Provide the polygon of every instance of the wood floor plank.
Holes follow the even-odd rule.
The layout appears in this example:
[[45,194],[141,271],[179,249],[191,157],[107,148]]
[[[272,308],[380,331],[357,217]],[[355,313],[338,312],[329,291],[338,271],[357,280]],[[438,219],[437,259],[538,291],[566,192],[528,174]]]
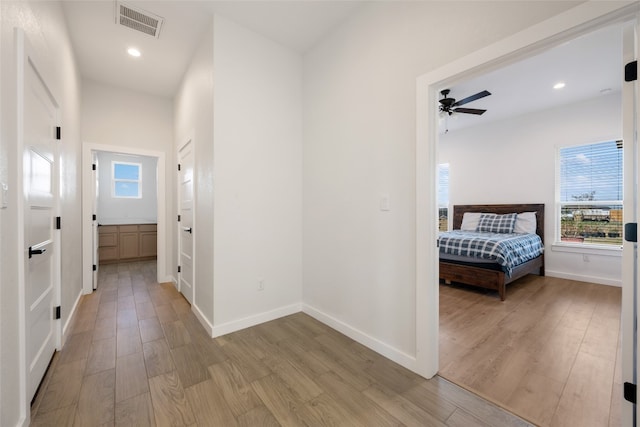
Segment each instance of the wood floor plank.
[[530,370],[524,377],[512,394],[506,401],[508,407],[513,409],[515,413],[519,414],[523,417],[541,426],[548,426],[551,422],[564,388],[565,382],[552,379],[536,371]]
[[189,333],[181,320],[175,320],[177,321],[163,323],[162,326],[165,335],[170,348],[174,349],[173,348],[192,343],[191,337]]
[[88,426],[99,425],[114,421],[115,397],[115,369],[112,369],[87,376],[84,379],[77,407],[74,425],[83,426]]
[[149,379],[150,390],[156,423],[158,427],[167,426],[188,426],[196,423],[192,410],[186,399],[184,390],[176,371],[160,375]]
[[39,413],[31,420],[30,427],[48,427],[69,426],[73,426],[76,413],[76,405],[66,406],[52,411]]
[[116,403],[115,414],[115,427],[152,427],[156,425],[151,396],[149,392],[144,393]]
[[107,339],[116,337],[116,318],[115,314],[111,317],[106,317],[97,319],[95,329],[94,327],[92,338],[93,341]]
[[86,369],[86,374],[90,374],[109,369],[115,368],[116,364],[116,338],[109,338],[103,340],[93,341],[89,353]]
[[352,387],[336,374],[329,372],[318,377],[316,381],[324,390],[337,397],[342,405],[364,424],[369,424],[374,423],[378,426],[397,426],[402,423],[383,409],[373,401],[369,399]]
[[199,358],[196,350],[193,345],[189,344],[175,348],[170,350],[176,369],[180,377],[182,385],[186,388],[209,379],[209,374],[206,365],[202,364]]
[[164,332],[162,327],[160,323],[156,317],[152,317],[147,319],[143,319],[139,321],[139,327],[140,335],[142,343],[153,341],[164,338]]
[[315,382],[312,378],[308,376],[294,365],[285,360],[271,366],[271,370],[281,379],[286,383],[291,390],[299,396],[301,400],[305,402],[323,393],[323,391]]
[[138,320],[136,310],[134,309],[129,309],[125,310],[117,311],[117,329],[124,329],[137,327]]
[[72,405],[75,405],[78,401],[83,380],[87,359],[81,359],[76,361],[58,366],[56,363],[55,369],[51,376],[46,389],[42,391],[43,396],[37,411],[48,412]]
[[138,319],[141,320],[157,317],[156,314],[153,302],[151,301],[144,301],[136,304],[136,311]]
[[140,336],[140,331],[136,321],[136,326],[125,328],[118,327],[116,334],[117,356],[120,357],[132,354],[142,352],[142,342]]
[[116,403],[138,395],[147,392],[149,389],[145,367],[143,354],[140,352],[117,358],[116,369]]
[[614,369],[614,362],[583,352],[579,352],[559,402],[557,410],[550,425],[554,426],[579,425],[585,427],[607,426],[609,421],[609,415]]
[[261,405],[237,417],[238,426],[243,427],[253,427],[257,426],[266,427],[280,427],[280,423],[277,421],[273,415],[265,406]]
[[176,370],[167,342],[164,339],[160,340],[148,342],[143,344],[143,351],[148,379],[150,378]]
[[213,382],[220,391],[235,416],[239,416],[253,409],[263,405],[261,401],[236,364],[231,361],[226,361],[209,366],[208,369]]
[[88,331],[70,335],[60,353],[60,357],[58,361],[59,365],[83,359],[87,359],[91,347],[92,337],[92,331]]
[[436,417],[416,405],[401,395],[389,390],[385,390],[383,386],[379,385],[373,385],[362,393],[405,425],[410,426],[422,426],[442,427],[446,424]]
[[196,420],[199,425],[226,426],[231,427],[237,425],[236,418],[227,404],[220,390],[212,380],[208,380],[203,382],[199,383],[185,389],[187,400],[190,404],[195,416]]
[[305,417],[304,403],[288,388],[284,382],[274,375],[268,375],[256,380],[251,383],[252,387],[261,400],[280,424],[287,426],[298,426],[307,425],[304,421]]
[[506,412],[495,405],[490,403],[476,395],[465,390],[440,377],[437,376],[428,381],[421,382],[418,386],[437,394],[441,398],[450,402],[456,407],[461,408],[481,421],[486,423],[494,427],[505,426],[529,426],[530,424],[510,413]]

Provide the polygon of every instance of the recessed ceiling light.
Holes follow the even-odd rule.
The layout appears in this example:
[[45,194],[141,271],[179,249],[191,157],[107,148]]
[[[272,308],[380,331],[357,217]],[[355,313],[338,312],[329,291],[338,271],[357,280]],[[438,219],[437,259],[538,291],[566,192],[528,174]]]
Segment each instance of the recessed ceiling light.
[[141,52],[137,49],[133,47],[132,47],[127,50],[128,54],[134,57],[139,57],[141,56]]
[[557,90],[560,89],[564,88],[565,87],[565,83],[563,82],[559,82],[557,83],[552,87]]

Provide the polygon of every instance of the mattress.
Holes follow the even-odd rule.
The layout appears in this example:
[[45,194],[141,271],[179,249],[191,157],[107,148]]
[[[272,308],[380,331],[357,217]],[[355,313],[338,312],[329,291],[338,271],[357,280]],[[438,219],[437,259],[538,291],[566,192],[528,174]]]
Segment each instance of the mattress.
[[506,273],[510,276],[514,267],[540,256],[544,250],[541,238],[535,234],[475,232],[455,230],[441,233],[438,240],[441,259],[454,260],[460,262],[491,262],[499,264]]

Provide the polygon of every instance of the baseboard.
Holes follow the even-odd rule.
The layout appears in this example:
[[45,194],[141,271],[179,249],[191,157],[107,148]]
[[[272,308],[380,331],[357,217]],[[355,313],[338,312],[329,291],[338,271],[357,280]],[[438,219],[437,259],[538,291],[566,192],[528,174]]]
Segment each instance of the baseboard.
[[622,281],[608,278],[597,277],[591,276],[572,274],[556,271],[545,269],[545,276],[555,277],[565,279],[585,282],[605,285],[618,287],[622,287]]
[[63,326],[60,346],[60,350],[64,345],[68,337],[70,331],[69,330],[76,313],[80,300],[83,295],[82,289],[78,295],[72,307],[68,317],[64,325]]
[[296,313],[302,311],[301,303],[297,303],[291,305],[282,307],[272,310],[236,320],[213,326],[212,337],[217,337],[240,330],[273,320]]
[[347,324],[342,321],[331,316],[306,304],[303,304],[302,311],[319,321],[343,334],[374,351],[406,368],[414,372],[418,372],[417,362],[416,357],[405,353]]
[[[210,336],[213,336],[213,326],[200,310],[197,305],[193,304],[191,307],[191,310]],[[176,285],[175,283],[174,281],[174,285]]]

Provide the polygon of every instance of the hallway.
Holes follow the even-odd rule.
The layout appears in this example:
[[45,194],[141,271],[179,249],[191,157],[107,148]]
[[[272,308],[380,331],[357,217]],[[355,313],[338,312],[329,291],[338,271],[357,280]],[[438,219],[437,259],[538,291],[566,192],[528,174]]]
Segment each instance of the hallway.
[[215,339],[209,338],[191,311],[187,301],[168,283],[155,283],[155,261],[102,266],[100,270],[98,291],[81,299],[70,336],[63,350],[56,355],[32,407],[32,426],[157,426],[172,425],[223,426],[310,425],[523,426],[527,423],[438,377],[427,381],[307,316],[299,313]]

